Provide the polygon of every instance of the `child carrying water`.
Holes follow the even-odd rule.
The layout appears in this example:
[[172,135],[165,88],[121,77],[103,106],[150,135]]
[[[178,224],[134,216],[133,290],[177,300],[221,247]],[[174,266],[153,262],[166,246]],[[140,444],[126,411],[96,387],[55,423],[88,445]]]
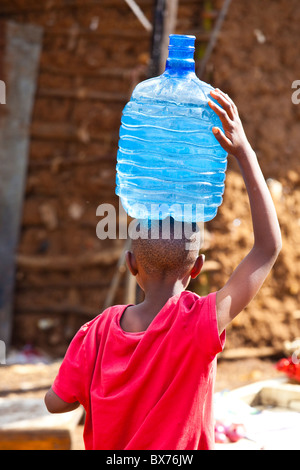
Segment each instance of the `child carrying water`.
[[213,128],[214,135],[222,147],[237,160],[248,192],[252,217],[254,237],[253,247],[220,290],[202,298],[187,290],[189,281],[200,273],[204,260],[203,256],[199,255],[200,241],[195,231],[191,230],[189,236],[184,229],[182,238],[174,236],[177,225],[175,221],[168,240],[161,236],[156,239],[141,237],[132,241],[132,251],[126,254],[128,267],[145,294],[144,301],[137,305],[117,305],[110,308],[81,328],[72,341],[53,385],[46,395],[45,402],[49,411],[53,413],[68,412],[82,404],[86,411],[84,437],[86,449],[125,450],[187,450],[214,449],[213,393],[216,368],[216,356],[224,347],[226,327],[245,307],[257,293],[272,267],[281,248],[281,235],[274,206],[255,154],[246,137],[235,105],[227,95],[217,89],[210,93],[220,106],[211,100],[210,106],[220,118],[224,129]]

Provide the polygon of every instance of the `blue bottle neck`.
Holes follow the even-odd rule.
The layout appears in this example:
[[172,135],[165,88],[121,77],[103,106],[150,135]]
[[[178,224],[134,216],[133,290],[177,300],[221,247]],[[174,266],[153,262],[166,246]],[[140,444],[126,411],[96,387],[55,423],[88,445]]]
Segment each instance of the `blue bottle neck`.
[[165,74],[175,76],[179,78],[195,72],[195,63],[194,59],[195,45],[195,36],[174,35],[170,35],[169,56],[167,60]]
[[193,75],[195,72],[195,62],[192,58],[191,60],[185,59],[186,60],[180,59],[174,59],[168,58],[166,65],[165,75],[175,76],[179,78],[187,75],[192,73]]

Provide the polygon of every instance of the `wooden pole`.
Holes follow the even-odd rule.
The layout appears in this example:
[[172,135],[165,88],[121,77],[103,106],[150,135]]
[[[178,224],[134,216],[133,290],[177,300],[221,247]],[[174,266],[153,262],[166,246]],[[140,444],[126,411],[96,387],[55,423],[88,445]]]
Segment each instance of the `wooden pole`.
[[119,258],[115,273],[111,282],[111,283],[105,302],[103,306],[103,310],[104,310],[111,306],[114,300],[121,278],[123,274],[126,270],[126,263],[125,259],[126,251],[130,250],[131,244],[131,240],[128,238],[125,243],[124,246],[123,250]]
[[165,13],[166,5],[166,0],[155,0],[154,16],[153,27],[152,44],[151,57],[151,61],[149,69],[149,74],[151,78],[160,74],[161,54],[161,47],[163,38],[164,24]]
[[42,28],[32,25],[23,25],[10,22],[5,22],[0,25],[0,28],[4,28],[4,55],[3,64],[7,90],[6,105],[1,105],[0,126],[0,260],[0,340],[5,341],[7,348],[10,342],[12,322],[13,298],[15,278],[15,253],[17,248],[22,212],[29,143],[31,116],[36,86],[37,76],[42,40]]
[[216,22],[215,26],[211,34],[210,40],[206,49],[205,54],[198,68],[197,73],[198,77],[201,79],[203,78],[206,68],[208,62],[214,49],[216,44],[224,21],[230,6],[231,0],[225,0],[221,10]]
[[164,72],[166,63],[168,56],[169,35],[175,33],[177,20],[178,4],[178,0],[156,0],[155,4],[152,46],[151,62],[149,74],[153,77],[158,75]]
[[165,17],[164,23],[163,34],[161,46],[160,69],[160,73],[163,73],[165,71],[166,61],[168,57],[169,35],[175,33],[177,20],[178,4],[178,0],[166,0],[166,4]]
[[136,16],[140,22],[144,27],[147,31],[152,31],[152,26],[151,24],[141,9],[134,0],[125,0],[128,5]]
[[125,305],[134,304],[136,303],[137,290],[137,286],[136,277],[134,276],[127,269],[126,276],[125,299],[124,301]]

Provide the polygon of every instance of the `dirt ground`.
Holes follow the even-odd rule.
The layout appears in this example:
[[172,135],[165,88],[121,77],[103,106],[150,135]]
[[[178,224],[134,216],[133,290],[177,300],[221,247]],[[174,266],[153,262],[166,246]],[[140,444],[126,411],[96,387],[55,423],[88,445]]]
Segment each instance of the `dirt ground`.
[[[47,389],[50,387],[60,365],[60,361],[55,361],[51,364],[21,365],[1,366],[0,373],[1,378],[0,385],[0,397],[21,398],[43,398]],[[228,360],[219,360],[215,391],[229,390],[249,384],[257,381],[264,380],[280,376],[275,367],[275,361],[268,358],[263,360],[257,358],[234,361]],[[72,438],[72,450],[84,450],[83,437],[83,425],[79,424],[73,433]]]

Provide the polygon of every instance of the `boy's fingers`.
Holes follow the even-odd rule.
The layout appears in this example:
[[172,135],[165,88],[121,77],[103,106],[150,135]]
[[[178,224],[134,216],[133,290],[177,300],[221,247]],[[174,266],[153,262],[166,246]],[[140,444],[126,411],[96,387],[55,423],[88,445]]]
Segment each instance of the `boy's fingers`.
[[232,147],[232,143],[228,137],[222,132],[222,130],[217,127],[213,127],[212,130],[213,133],[215,137],[223,148],[229,153],[230,153]]
[[218,88],[214,89],[230,102],[233,108],[236,109],[236,105],[235,104],[228,94],[227,94]]
[[233,101],[232,103],[228,96],[223,93],[219,91],[213,91],[210,93],[213,98],[221,105],[223,109],[225,109],[230,119],[233,119],[234,118],[234,114]]
[[231,123],[231,119],[226,109],[224,109],[214,102],[212,101],[208,101],[209,106],[212,108],[219,117],[223,125],[229,124]]

